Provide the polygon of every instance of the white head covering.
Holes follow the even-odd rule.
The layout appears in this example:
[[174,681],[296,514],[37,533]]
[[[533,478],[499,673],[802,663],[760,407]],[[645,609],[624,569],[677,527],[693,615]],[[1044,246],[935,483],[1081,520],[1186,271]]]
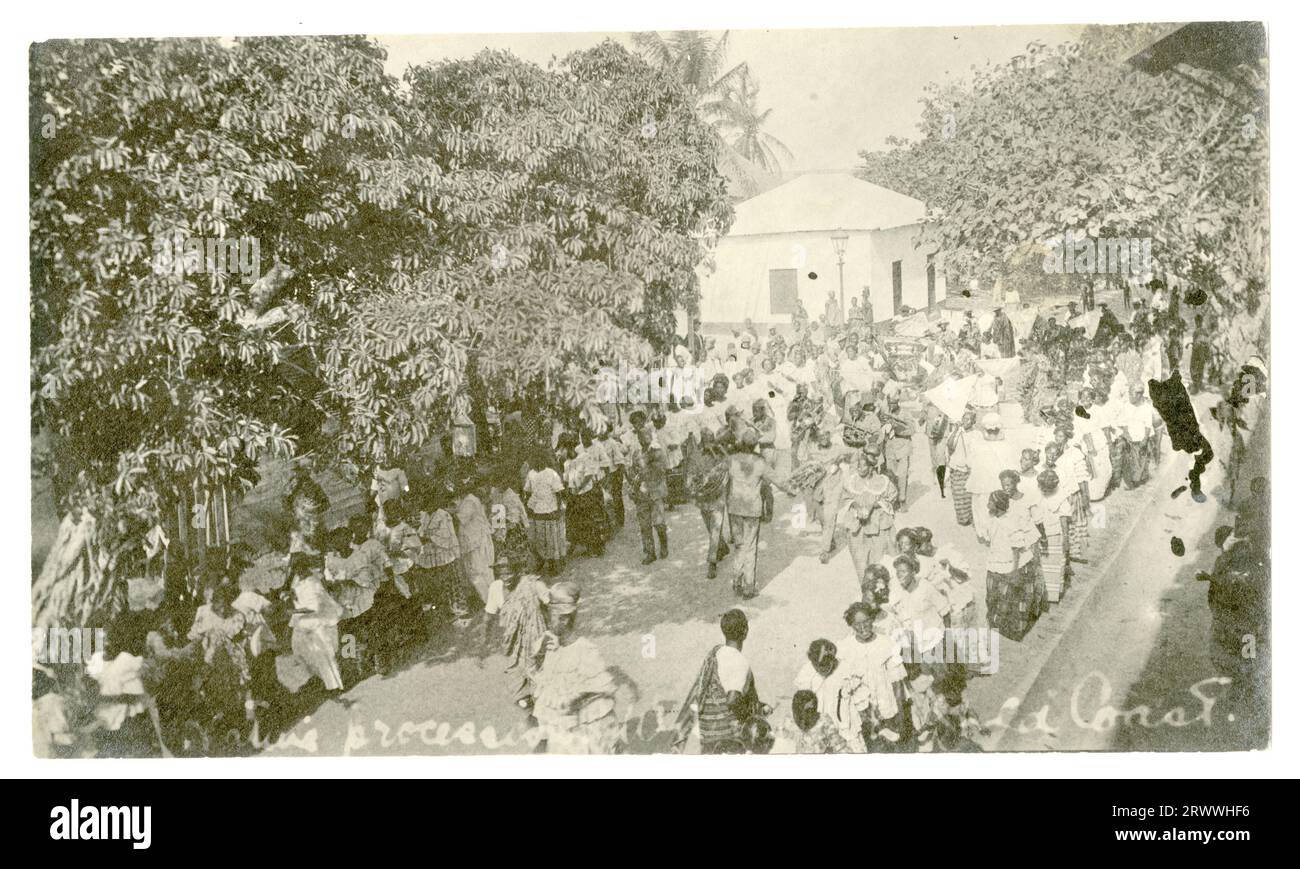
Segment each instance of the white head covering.
[[971,573],[969,561],[965,555],[959,550],[954,547],[948,546],[944,546],[937,551],[935,557],[940,562],[946,562],[952,568],[965,574],[969,577]]

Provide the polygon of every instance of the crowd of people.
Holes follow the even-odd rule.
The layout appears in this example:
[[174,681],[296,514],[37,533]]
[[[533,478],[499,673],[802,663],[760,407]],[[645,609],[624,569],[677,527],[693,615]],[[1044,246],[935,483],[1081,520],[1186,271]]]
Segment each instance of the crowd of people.
[[[566,575],[571,557],[600,558],[633,509],[645,567],[669,556],[668,512],[694,508],[709,542],[700,574],[713,581],[726,566],[738,602],[760,594],[759,539],[781,491],[808,516],[823,564],[843,548],[862,596],[845,611],[846,636],[813,638],[795,685],[789,726],[773,731],[742,649],[750,626],[742,609],[722,617],[722,642],[710,651],[681,709],[678,746],[694,738],[703,752],[972,750],[981,724],[962,698],[967,681],[987,671],[986,662],[931,654],[946,635],[989,631],[1018,642],[1067,590],[1074,566],[1088,560],[1093,511],[1114,489],[1145,485],[1161,455],[1162,423],[1144,384],[1169,379],[1187,358],[1193,393],[1213,381],[1207,327],[1199,313],[1189,341],[1178,305],[1166,303],[1128,310],[1126,325],[1111,309],[1012,310],[994,305],[991,318],[968,310],[953,323],[941,317],[910,338],[872,321],[869,303],[814,323],[796,313],[789,333],[771,327],[763,337],[751,321],[726,335],[682,342],[665,371],[685,379],[661,401],[634,406],[590,403],[578,414],[555,417],[533,402],[504,408],[482,451],[446,446],[433,468],[376,470],[366,512],[335,528],[323,527],[329,499],[307,473],[297,475],[285,503],[294,520],[286,556],[233,559],[211,573],[188,628],[175,623],[148,635],[155,661],[226,662],[230,720],[284,703],[308,684],[328,694],[398,664],[436,629],[465,630],[480,618],[484,637],[510,659],[516,702],[543,728],[551,751],[618,751],[623,687],[577,628],[581,587]],[[958,534],[940,542],[929,527],[906,521],[917,491],[912,459],[919,440],[940,498],[950,502]],[[978,608],[974,564],[984,565],[984,607]]]

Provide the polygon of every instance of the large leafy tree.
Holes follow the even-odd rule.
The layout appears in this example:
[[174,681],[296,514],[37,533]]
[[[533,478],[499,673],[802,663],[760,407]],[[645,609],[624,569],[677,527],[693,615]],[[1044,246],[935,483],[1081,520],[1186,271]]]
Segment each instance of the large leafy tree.
[[[591,366],[598,361],[642,358],[668,341],[674,309],[693,306],[704,239],[723,233],[732,218],[716,163],[721,144],[676,82],[610,42],[546,71],[500,53],[413,70],[405,88],[383,72],[383,50],[365,38],[338,38],[47,43],[33,48],[31,85],[32,421],[50,445],[40,467],[54,478],[59,510],[99,521],[92,535],[103,583],[37,588],[38,610],[88,617],[120,599],[118,555],[138,560],[141,539],[172,498],[186,492],[254,480],[260,460],[307,451],[360,465],[395,460],[443,427],[452,397],[473,380],[482,389],[549,385],[551,401],[573,405],[585,400]],[[256,240],[261,265],[256,276],[172,261],[175,239]]]
[[1013,61],[973,71],[969,84],[931,85],[922,101],[921,137],[915,142],[897,141],[885,152],[863,152],[859,175],[926,200],[930,213],[923,240],[939,244],[950,268],[962,275],[990,280],[1000,275],[1008,260],[1026,247],[1047,244],[1071,229],[1097,237],[1152,238],[1156,264],[1201,283],[1218,312],[1255,314],[1267,274],[1267,131],[1264,119],[1239,107],[1249,98],[1241,79],[1262,90],[1263,66],[1240,69],[1236,80],[1208,81],[1214,74],[1192,69],[1153,77],[1116,62],[1105,52],[1074,43],[1053,49],[1035,43]]
[[[675,329],[675,310],[697,306],[696,267],[705,255],[704,239],[725,233],[732,216],[717,166],[722,144],[675,82],[611,41],[567,58],[549,72],[500,52],[416,68],[408,74],[412,110],[420,121],[410,159],[437,166],[437,193],[430,205],[434,227],[415,254],[424,266],[417,274],[369,297],[325,355],[328,387],[344,406],[342,443],[345,450],[376,461],[424,442],[450,395],[462,386],[507,392],[542,388],[558,406],[574,408],[593,398],[592,371],[598,365],[622,360],[638,364],[667,349]],[[481,383],[466,383],[458,344],[429,343],[453,321],[469,342],[466,353]],[[442,370],[455,375],[446,384],[430,376]]]
[[[311,354],[302,352],[339,325],[350,301],[393,266],[385,253],[409,228],[369,192],[367,178],[401,150],[403,110],[375,45],[357,38],[246,40],[229,47],[212,40],[52,42],[34,46],[31,61],[31,358],[33,431],[47,435],[49,449],[39,463],[52,478],[59,510],[95,516],[101,572],[112,574],[117,555],[138,556],[139,528],[156,522],[168,495],[252,479],[258,461],[268,455],[290,455],[320,417],[313,393],[298,387]],[[244,271],[185,256],[179,240],[245,242]],[[102,587],[51,607],[111,605],[111,588]],[[259,263],[252,273],[253,242]]]

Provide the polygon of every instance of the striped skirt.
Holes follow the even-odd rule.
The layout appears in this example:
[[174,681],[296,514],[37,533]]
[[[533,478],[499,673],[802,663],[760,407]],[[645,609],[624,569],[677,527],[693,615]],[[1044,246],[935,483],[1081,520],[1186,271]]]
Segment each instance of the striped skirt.
[[972,496],[966,486],[970,475],[970,469],[956,468],[949,467],[948,478],[951,486],[952,498],[956,520],[960,526],[969,526],[973,523]]
[[1081,494],[1077,493],[1072,496],[1073,514],[1069,523],[1070,542],[1071,552],[1081,558],[1089,543],[1089,528],[1090,520],[1087,513],[1089,502],[1084,499]]
[[1062,536],[1057,534],[1047,536],[1047,546],[1040,559],[1041,569],[1043,577],[1047,601],[1054,604],[1060,600],[1068,570],[1064,552]]
[[1003,636],[1014,641],[1021,641],[1038,618],[1040,605],[1037,581],[1038,572],[1033,562],[1007,573],[988,571],[986,575],[988,623]]
[[566,531],[563,513],[557,512],[548,514],[536,514],[531,517],[531,535],[533,548],[539,558],[552,560],[565,558],[567,551]]

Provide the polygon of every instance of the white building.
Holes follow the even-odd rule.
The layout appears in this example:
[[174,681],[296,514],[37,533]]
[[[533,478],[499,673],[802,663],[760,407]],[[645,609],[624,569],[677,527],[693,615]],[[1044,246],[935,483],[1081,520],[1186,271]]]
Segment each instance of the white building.
[[816,319],[824,312],[828,294],[840,299],[839,267],[831,236],[847,234],[844,257],[844,304],[846,313],[854,296],[861,299],[864,285],[869,287],[875,321],[891,319],[905,304],[917,310],[932,306],[946,297],[945,282],[937,255],[915,247],[926,206],[920,201],[843,173],[803,175],[736,205],[734,226],[715,248],[712,265],[701,266],[701,320],[704,328],[737,325],[749,317],[757,324],[790,324],[795,298],[801,299],[811,318]]

